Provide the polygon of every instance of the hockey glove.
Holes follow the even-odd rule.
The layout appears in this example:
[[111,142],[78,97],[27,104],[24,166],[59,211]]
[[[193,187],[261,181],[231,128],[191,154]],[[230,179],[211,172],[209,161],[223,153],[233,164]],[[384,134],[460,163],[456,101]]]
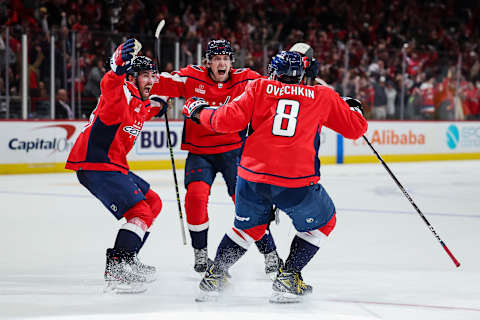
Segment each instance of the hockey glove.
[[315,58],[312,58],[310,62],[308,67],[305,70],[305,76],[308,78],[314,79],[317,75],[319,70],[319,66],[320,66],[318,62]]
[[149,97],[149,98],[151,102],[151,106],[154,107],[159,108],[160,110],[157,114],[158,117],[160,117],[164,115],[167,112],[168,108],[168,104],[167,102],[168,98],[167,96],[163,96],[153,95]]
[[140,50],[142,46],[141,46],[140,42],[133,38],[128,40],[122,44],[116,49],[114,53],[110,59],[110,66],[113,71],[118,75],[122,75],[126,73],[132,67],[131,63]]
[[209,106],[207,102],[201,98],[195,97],[191,97],[186,101],[184,106],[183,109],[183,114],[186,118],[190,119],[198,124],[200,124],[199,115],[200,111],[204,108]]
[[364,114],[363,108],[361,102],[357,99],[356,99],[349,97],[342,97],[342,98],[349,106],[351,110],[358,112],[363,116]]

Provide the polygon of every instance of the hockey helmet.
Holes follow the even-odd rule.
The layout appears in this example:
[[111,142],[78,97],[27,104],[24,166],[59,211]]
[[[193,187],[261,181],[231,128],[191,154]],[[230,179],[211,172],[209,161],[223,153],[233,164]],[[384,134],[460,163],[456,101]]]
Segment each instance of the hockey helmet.
[[211,58],[216,55],[228,55],[233,63],[235,61],[234,52],[229,41],[225,40],[212,40],[208,42],[206,53],[206,59],[211,62]]
[[157,72],[157,68],[154,62],[149,58],[145,56],[138,56],[133,59],[132,63],[132,67],[127,72],[129,75],[138,76],[139,72],[144,71],[152,71]]
[[285,83],[292,84],[299,84],[301,81],[305,72],[304,63],[300,54],[296,52],[290,51],[282,51],[273,57],[271,62],[268,67],[268,72],[269,76],[275,79]]
[[304,62],[305,70],[305,77],[313,79],[317,76],[320,66],[317,60],[313,57],[314,53],[314,52],[313,48],[309,45],[305,43],[301,42],[298,42],[293,45],[289,50],[290,51],[294,51],[299,53],[304,57],[308,57],[308,62],[306,67]]
[[308,57],[309,60],[312,60],[313,58],[314,53],[313,48],[309,45],[305,43],[301,42],[297,42],[299,43],[295,43],[289,50],[290,51],[298,52],[299,53],[307,57]]

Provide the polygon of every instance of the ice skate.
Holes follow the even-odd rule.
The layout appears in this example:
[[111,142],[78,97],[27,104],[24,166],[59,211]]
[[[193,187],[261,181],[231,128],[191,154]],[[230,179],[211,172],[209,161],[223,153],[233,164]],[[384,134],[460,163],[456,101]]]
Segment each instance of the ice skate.
[[273,291],[269,301],[272,303],[296,303],[301,302],[303,297],[307,295],[312,293],[313,289],[312,286],[308,285],[304,282],[300,273],[295,271],[285,270],[280,269],[278,273],[277,277],[272,286]]
[[200,293],[195,300],[197,302],[215,301],[219,298],[221,294],[228,282],[225,272],[219,270],[213,265],[207,269],[204,276],[199,285]]
[[132,269],[132,271],[136,273],[145,277],[147,282],[152,282],[156,280],[157,278],[156,268],[153,266],[147,265],[141,262],[136,254],[129,263]]
[[[194,249],[194,256],[195,260],[194,265],[194,270],[203,278],[207,269],[211,267],[213,264],[213,260],[209,259],[207,253],[207,249],[205,248],[203,249]],[[228,270],[225,273],[225,274],[227,278],[232,278]]]
[[268,278],[272,280],[273,281],[275,280],[279,269],[283,266],[283,262],[281,258],[279,256],[276,250],[264,255],[265,259],[265,272]]
[[105,285],[104,292],[109,293],[138,293],[146,291],[145,281],[147,281],[146,277],[137,273],[132,270],[132,266],[126,261],[130,258],[131,259],[133,255],[126,253],[118,252],[112,249],[107,249],[107,261],[104,275],[105,281]]

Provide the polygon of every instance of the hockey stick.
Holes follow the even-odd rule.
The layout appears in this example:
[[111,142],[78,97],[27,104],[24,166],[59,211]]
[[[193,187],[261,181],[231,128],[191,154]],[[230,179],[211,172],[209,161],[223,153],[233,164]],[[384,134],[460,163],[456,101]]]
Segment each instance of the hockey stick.
[[[376,150],[364,134],[362,137],[371,149],[381,163],[394,181],[411,204],[417,212],[428,227],[435,237],[440,243],[443,248],[456,266],[459,267],[460,265],[459,261],[455,257],[448,248],[443,241],[439,236],[433,227],[426,218],[405,189],[393,173],[377,151]],[[319,78],[315,79],[323,85],[328,85],[326,82]]]
[[405,189],[387,165],[379,154],[372,145],[365,135],[363,135],[363,138],[369,146],[376,156],[381,163],[395,182],[405,196],[423,220],[435,237],[440,243],[443,248],[457,267],[461,266],[460,264],[436,232],[432,225],[429,222],[418,207]]
[[[171,162],[176,192],[176,195],[180,221],[181,233],[184,246],[187,244],[184,223],[182,210],[179,190],[177,177],[175,165],[174,158],[173,150],[171,141],[169,124],[168,119],[167,112],[165,112],[165,121],[167,136],[167,141],[169,149]],[[160,65],[160,34],[165,24],[165,20],[162,19],[159,23],[156,29],[155,34],[155,52],[157,60],[158,68]]]

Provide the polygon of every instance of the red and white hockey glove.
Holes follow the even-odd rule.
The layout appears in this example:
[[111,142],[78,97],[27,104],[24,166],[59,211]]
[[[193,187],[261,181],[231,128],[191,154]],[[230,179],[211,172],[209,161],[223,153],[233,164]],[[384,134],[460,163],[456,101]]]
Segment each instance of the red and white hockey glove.
[[364,115],[363,108],[361,103],[360,100],[349,97],[342,97],[342,98],[349,106],[352,111],[356,111],[363,115]]
[[131,38],[133,39],[129,39],[118,47],[117,48],[114,53],[110,59],[110,66],[113,71],[118,75],[123,75],[132,67],[131,63],[140,50],[142,46],[138,40]]
[[199,124],[200,123],[199,118],[199,114],[202,109],[209,106],[207,102],[201,98],[195,97],[191,97],[186,101],[184,106],[183,109],[183,115],[187,118]]

